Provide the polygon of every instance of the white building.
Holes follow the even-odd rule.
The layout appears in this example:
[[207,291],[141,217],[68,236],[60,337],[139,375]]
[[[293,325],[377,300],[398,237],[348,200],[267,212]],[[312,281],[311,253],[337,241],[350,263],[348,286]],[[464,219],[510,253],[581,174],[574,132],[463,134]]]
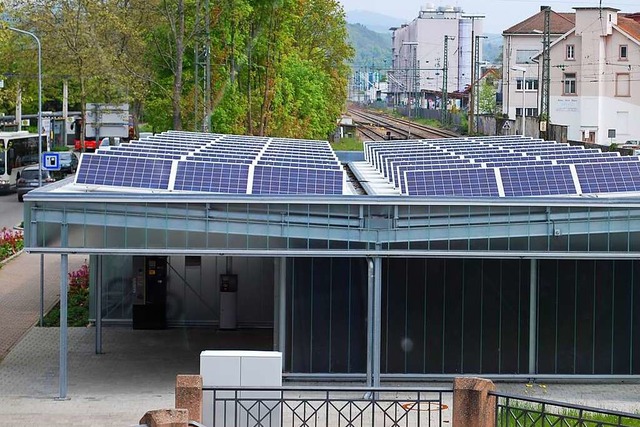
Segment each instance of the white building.
[[[550,82],[549,114],[551,123],[568,126],[568,139],[602,144],[619,143],[640,138],[640,121],[634,119],[640,115],[640,14],[621,14],[616,8],[576,7],[574,13],[551,13]],[[522,67],[526,78],[524,104],[527,117],[539,115],[542,36],[544,14],[543,11],[505,31],[503,35],[505,39],[503,79],[505,97],[502,110],[511,117],[522,114],[522,72],[512,69]]]
[[[390,91],[397,104],[414,104],[416,99],[422,108],[435,108],[435,95],[442,94],[443,88],[445,57],[445,35],[447,39],[447,92],[451,94],[465,92],[471,82],[472,42],[482,36],[482,15],[466,15],[461,8],[448,6],[436,7],[430,3],[420,11],[419,16],[410,23],[397,28],[390,28],[393,32],[392,45],[392,71],[389,78]],[[477,57],[481,58],[481,43],[477,43],[479,49]]]

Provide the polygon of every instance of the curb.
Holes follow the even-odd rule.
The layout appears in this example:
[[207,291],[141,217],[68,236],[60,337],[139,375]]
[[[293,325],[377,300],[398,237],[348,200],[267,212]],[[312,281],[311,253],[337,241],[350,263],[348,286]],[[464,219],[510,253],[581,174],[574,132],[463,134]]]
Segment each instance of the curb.
[[24,249],[21,250],[7,258],[1,261],[0,262],[0,267],[1,267],[13,260],[19,256],[23,253],[24,253]]

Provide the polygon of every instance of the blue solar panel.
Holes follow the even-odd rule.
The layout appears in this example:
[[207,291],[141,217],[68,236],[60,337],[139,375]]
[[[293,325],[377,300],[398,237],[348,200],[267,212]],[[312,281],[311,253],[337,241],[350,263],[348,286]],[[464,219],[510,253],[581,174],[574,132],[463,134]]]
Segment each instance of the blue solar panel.
[[578,193],[574,183],[569,165],[553,165],[551,166],[504,167],[506,168],[500,168],[505,197],[536,196],[567,195]]
[[492,169],[458,169],[456,170],[406,171],[405,175],[408,195],[417,196],[454,196],[477,197],[499,197],[499,192],[494,170]]
[[168,186],[172,164],[172,160],[112,156],[84,153],[76,177],[76,183],[81,184],[100,185],[154,189],[168,189]]
[[247,194],[247,189],[249,165],[245,164],[213,163],[186,161],[179,161],[174,188],[176,190],[219,193],[234,194]]
[[235,158],[219,157],[207,157],[191,156],[187,156],[186,160],[197,162],[211,163],[215,163],[244,164],[249,164],[253,163],[254,159]]
[[263,160],[259,160],[256,165],[267,166],[292,167],[297,168],[310,168],[314,169],[337,170],[342,170],[342,166],[337,163],[325,163],[297,161],[278,160],[278,161]]
[[405,164],[394,166],[394,170],[392,178],[392,182],[396,188],[399,188],[403,193],[407,193],[406,183],[404,178],[405,172],[410,171],[418,170],[422,171],[431,170],[460,169],[470,169],[481,168],[482,164],[472,164],[467,162],[461,163],[419,163],[413,164]]
[[614,163],[580,164],[576,164],[575,167],[582,190],[584,194],[601,193],[609,193],[631,191],[640,191],[640,162],[616,162]]
[[558,159],[555,161],[559,164],[569,164],[592,163],[600,163],[607,162],[605,163],[622,162],[640,162],[640,157],[636,156],[605,157],[601,156],[597,157],[590,157],[573,157],[569,159]]
[[149,158],[166,159],[177,160],[181,159],[181,155],[171,154],[162,154],[142,152],[121,151],[113,150],[97,150],[96,154],[104,155],[117,156],[140,157]]
[[513,160],[505,161],[491,161],[485,163],[486,167],[490,168],[497,167],[508,167],[531,166],[535,166],[552,165],[552,160],[517,160]]
[[344,176],[342,171],[330,170],[296,168],[264,166],[256,165],[254,171],[252,194],[312,194],[335,195],[343,194],[343,184]]

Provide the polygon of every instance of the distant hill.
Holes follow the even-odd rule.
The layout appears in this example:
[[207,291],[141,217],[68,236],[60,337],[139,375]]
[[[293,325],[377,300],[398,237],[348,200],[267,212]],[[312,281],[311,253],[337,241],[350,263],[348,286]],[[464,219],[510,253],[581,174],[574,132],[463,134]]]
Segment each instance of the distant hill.
[[502,63],[502,58],[503,38],[501,34],[484,34],[488,37],[483,41],[483,60],[492,63]]
[[360,24],[375,32],[384,33],[390,33],[388,28],[399,26],[405,22],[405,20],[398,18],[363,10],[353,10],[346,13],[347,22],[350,24]]
[[379,70],[391,67],[391,33],[384,34],[373,31],[361,24],[347,24],[349,40],[356,52],[353,63],[354,69],[375,69]]

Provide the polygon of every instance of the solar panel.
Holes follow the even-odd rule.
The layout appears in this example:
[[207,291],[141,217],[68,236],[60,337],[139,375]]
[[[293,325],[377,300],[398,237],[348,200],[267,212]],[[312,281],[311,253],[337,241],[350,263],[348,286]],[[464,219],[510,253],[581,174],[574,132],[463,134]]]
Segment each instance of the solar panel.
[[513,161],[509,160],[507,161],[503,160],[499,161],[491,161],[484,163],[486,167],[490,168],[499,167],[507,167],[530,166],[536,166],[551,165],[553,164],[551,160],[514,160]]
[[406,182],[404,181],[405,172],[410,171],[418,170],[422,171],[431,170],[458,169],[470,169],[481,168],[482,164],[472,164],[467,162],[455,163],[440,163],[436,162],[430,163],[422,163],[418,162],[414,164],[401,164],[397,166],[394,166],[394,170],[391,178],[394,187],[399,188],[403,194],[407,192]]
[[570,166],[566,165],[553,165],[549,166],[504,167],[499,169],[504,190],[505,197],[536,196],[567,195],[577,194],[577,190],[571,173]]
[[256,165],[254,169],[252,192],[254,194],[313,194],[334,195],[343,194],[344,173],[341,171],[331,170],[279,167]]
[[176,176],[174,190],[236,194],[246,194],[247,192],[249,165],[245,164],[215,163],[211,163],[190,161],[179,161]]
[[167,190],[171,171],[172,161],[163,159],[153,159],[137,157],[124,157],[84,153],[74,182],[78,184],[100,185],[124,187],[130,187]]
[[608,193],[632,191],[640,191],[640,162],[617,162],[613,163],[581,164],[576,164],[575,167],[577,174],[583,193],[587,194],[600,193]]
[[405,172],[405,177],[408,195],[417,196],[457,196],[480,197],[499,197],[499,192],[494,169],[475,168],[477,169],[438,170],[424,171],[409,171]]
[[600,163],[607,162],[605,163],[618,162],[640,162],[640,157],[636,156],[604,157],[601,156],[597,157],[587,156],[589,157],[583,156],[585,157],[573,157],[569,159],[558,159],[555,161],[559,164],[569,164],[592,163]]

